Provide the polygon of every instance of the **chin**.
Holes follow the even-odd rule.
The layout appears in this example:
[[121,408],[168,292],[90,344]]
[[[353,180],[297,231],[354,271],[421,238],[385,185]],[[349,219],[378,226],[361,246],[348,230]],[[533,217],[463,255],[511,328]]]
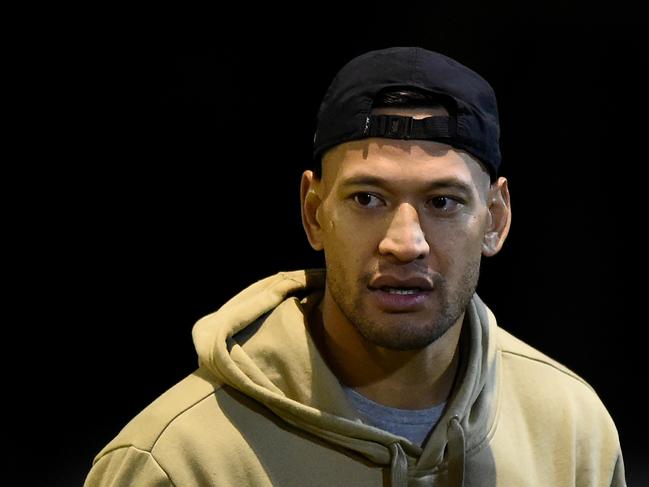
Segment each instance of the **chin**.
[[414,323],[411,321],[400,319],[397,322],[393,321],[390,323],[366,323],[356,326],[360,334],[369,342],[373,344],[387,349],[400,351],[417,350],[425,348],[444,335],[449,328],[455,323],[455,319],[450,323],[433,324],[429,321],[421,323]]

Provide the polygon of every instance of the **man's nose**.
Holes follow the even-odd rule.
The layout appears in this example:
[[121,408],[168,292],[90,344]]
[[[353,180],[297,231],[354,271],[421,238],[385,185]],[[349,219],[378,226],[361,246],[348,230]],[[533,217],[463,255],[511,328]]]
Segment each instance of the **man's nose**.
[[417,210],[410,204],[404,203],[397,208],[390,222],[386,233],[379,245],[379,254],[384,255],[391,254],[400,261],[407,262],[426,257],[430,250],[424,232],[421,227]]

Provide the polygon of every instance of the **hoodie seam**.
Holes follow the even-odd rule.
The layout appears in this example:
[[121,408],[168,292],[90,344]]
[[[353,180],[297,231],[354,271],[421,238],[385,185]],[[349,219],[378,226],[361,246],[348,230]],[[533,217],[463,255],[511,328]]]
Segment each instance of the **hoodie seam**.
[[136,446],[131,442],[117,446],[104,452],[101,458],[112,452],[122,448],[129,448],[131,447],[141,451],[150,453],[153,457],[153,449],[155,448],[161,437],[164,433],[171,425],[175,421],[190,410],[197,406],[205,400],[212,396],[223,387],[223,383],[215,387],[212,391],[178,413],[169,420],[160,431],[156,438],[151,442],[150,449],[142,448]]
[[[292,281],[300,285],[300,286],[304,286],[304,281],[297,279],[286,272],[280,272],[279,275],[280,275],[285,279]],[[304,276],[308,276],[310,274],[324,274],[325,272],[324,270],[320,269],[315,269],[311,270],[305,270],[303,273]]]
[[530,361],[539,363],[547,366],[561,373],[566,376],[571,378],[579,382],[591,390],[593,389],[586,381],[577,375],[569,372],[558,366],[549,361],[537,358],[531,357],[527,355],[520,353],[512,351],[506,350],[501,349],[501,354],[508,354],[513,356],[522,358]]
[[[280,273],[280,274],[284,279],[292,281],[303,286],[304,284],[303,282],[297,279],[292,277],[285,273]],[[272,287],[275,287],[281,284],[282,283],[278,282]]]
[[135,446],[131,444],[123,445],[119,447],[110,450],[106,452],[99,458],[104,458],[109,453],[124,449],[132,449],[137,451],[148,455],[159,469],[162,471],[169,483],[173,487],[177,486],[176,485],[171,478],[168,472],[165,470],[152,452]]
[[183,415],[207,399],[213,396],[219,390],[223,387],[223,383],[217,387],[214,387],[214,389],[191,405],[180,412],[169,421],[161,430],[158,436],[153,442],[151,446],[151,453],[155,447],[164,433],[171,425],[173,423]]

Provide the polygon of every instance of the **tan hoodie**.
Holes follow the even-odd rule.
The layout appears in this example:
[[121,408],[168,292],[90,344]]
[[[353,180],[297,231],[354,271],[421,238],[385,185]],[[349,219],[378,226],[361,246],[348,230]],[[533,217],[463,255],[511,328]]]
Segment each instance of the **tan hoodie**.
[[324,270],[281,273],[255,283],[195,325],[193,332],[200,368],[140,412],[97,456],[84,485],[93,486],[406,486],[624,486],[624,469],[616,427],[594,391],[579,376],[500,329],[492,314],[476,295],[469,305],[463,331],[463,357],[457,384],[447,402],[447,408],[423,448],[383,430],[364,425],[348,403],[341,386],[323,360],[308,331],[305,319],[321,299],[324,286]]

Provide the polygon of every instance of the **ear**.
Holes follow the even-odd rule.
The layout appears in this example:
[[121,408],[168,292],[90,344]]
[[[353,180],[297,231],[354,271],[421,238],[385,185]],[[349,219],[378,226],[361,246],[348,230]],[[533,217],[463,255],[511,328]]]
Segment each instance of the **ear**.
[[309,243],[314,250],[318,251],[323,249],[323,240],[322,227],[319,220],[319,213],[322,203],[322,199],[319,193],[320,182],[311,170],[307,170],[302,174],[300,190],[302,223],[306,233]]
[[485,256],[492,256],[498,253],[502,247],[509,231],[511,220],[511,212],[510,197],[508,187],[508,181],[501,176],[496,182],[491,185],[487,195],[488,217],[488,222],[483,239],[482,248],[482,254]]

